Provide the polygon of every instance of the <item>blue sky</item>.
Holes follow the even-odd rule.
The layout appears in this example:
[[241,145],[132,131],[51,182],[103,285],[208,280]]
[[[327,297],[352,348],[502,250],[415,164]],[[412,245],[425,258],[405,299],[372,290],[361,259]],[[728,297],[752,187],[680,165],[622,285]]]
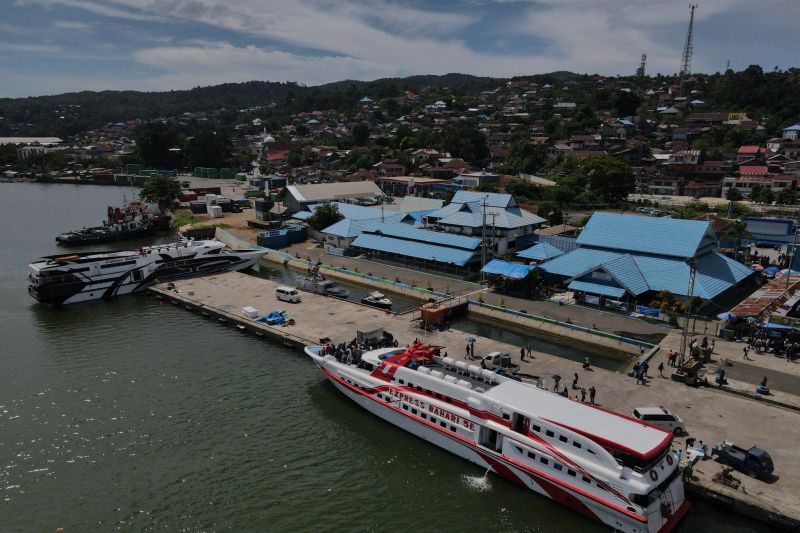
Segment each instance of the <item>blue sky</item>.
[[[633,74],[643,52],[648,54],[648,73],[676,73],[688,23],[689,1],[677,0],[438,0],[0,0],[0,72],[0,96],[29,96],[83,90],[123,89],[165,90],[248,80],[295,81],[311,85],[344,79],[368,79],[415,74],[459,72],[479,75],[508,76],[567,70],[584,73]],[[735,70],[756,63],[767,69],[797,66],[797,25],[800,20],[800,0],[704,0],[697,11],[693,71],[712,72],[723,70],[727,59]]]

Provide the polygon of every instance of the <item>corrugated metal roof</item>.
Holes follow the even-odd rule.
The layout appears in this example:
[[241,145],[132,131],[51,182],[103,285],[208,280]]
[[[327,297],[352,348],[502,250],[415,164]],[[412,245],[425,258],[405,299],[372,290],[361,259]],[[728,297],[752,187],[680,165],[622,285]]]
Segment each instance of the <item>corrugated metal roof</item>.
[[448,233],[427,230],[417,229],[401,224],[378,224],[368,230],[368,233],[375,234],[379,233],[384,235],[406,240],[449,247],[459,248],[471,251],[477,249],[480,245],[481,241],[477,238],[470,237]]
[[633,295],[638,295],[648,291],[650,289],[644,277],[638,267],[634,258],[628,253],[617,258],[602,264],[602,267],[621,284]]
[[710,230],[710,222],[678,219],[652,217],[596,212],[590,219],[577,240],[578,245],[675,257],[686,258],[694,256],[703,239]]
[[498,259],[494,259],[486,264],[480,272],[499,275],[515,279],[524,279],[535,267],[528,265],[517,263],[512,263]]
[[512,206],[513,202],[513,198],[511,194],[462,191],[457,191],[454,195],[451,202],[457,204],[474,203],[482,204],[485,197],[487,206],[492,207],[506,208]]
[[444,203],[442,199],[438,199],[410,196],[404,196],[399,203],[389,204],[385,205],[386,210],[405,212],[432,211],[442,208]]
[[697,269],[696,284],[700,284],[703,288],[708,298],[713,298],[750,276],[755,274],[754,270],[722,254],[715,252],[702,256],[697,263]]
[[[669,291],[677,295],[688,296],[690,269],[689,265],[685,260],[673,258],[633,254],[628,255],[584,248],[580,248],[542,264],[540,268],[546,272],[571,278],[581,276],[597,268],[602,267],[635,295],[646,292],[645,286],[653,291]],[[754,273],[751,269],[717,252],[705,254],[697,259],[697,273],[693,294],[708,299],[714,298]],[[634,266],[640,272],[641,280],[633,270]],[[619,261],[627,255],[633,263],[626,259]]]
[[287,194],[291,194],[299,202],[312,202],[347,198],[359,196],[372,197],[384,195],[381,190],[373,181],[362,181],[358,182],[323,183],[319,184],[295,185],[286,186]]
[[607,261],[611,261],[621,255],[617,252],[591,249],[587,248],[580,248],[555,258],[540,265],[540,268],[546,272],[553,274],[571,278],[580,275],[597,266]]
[[591,282],[575,280],[568,285],[569,290],[575,290],[595,294],[619,298],[625,294],[625,289],[610,285],[603,284],[595,282]]
[[363,234],[355,239],[352,246],[368,250],[373,250],[426,260],[463,266],[475,255],[474,251],[423,243],[395,238],[384,235]]
[[533,246],[516,254],[519,257],[540,261],[544,261],[550,259],[563,255],[563,251],[550,244],[543,242],[541,242]]

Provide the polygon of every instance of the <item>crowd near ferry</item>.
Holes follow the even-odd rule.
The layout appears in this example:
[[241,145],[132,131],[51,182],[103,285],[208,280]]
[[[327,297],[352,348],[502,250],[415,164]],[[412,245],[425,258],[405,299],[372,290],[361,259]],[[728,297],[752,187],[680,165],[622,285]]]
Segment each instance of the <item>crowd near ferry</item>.
[[689,509],[678,467],[678,453],[672,450],[673,433],[598,407],[570,399],[507,376],[444,356],[441,347],[417,344],[404,348],[382,348],[346,356],[325,346],[307,346],[305,352],[339,390],[368,411],[405,430],[556,502],[617,530],[635,533],[664,533],[673,529]]
[[103,298],[107,299],[141,290],[157,280],[161,281],[222,271],[236,271],[246,269],[255,265],[267,250],[233,250],[216,240],[183,240],[177,242],[125,251],[103,252],[92,252],[46,256],[29,265],[29,294],[38,301],[57,305],[74,303]]

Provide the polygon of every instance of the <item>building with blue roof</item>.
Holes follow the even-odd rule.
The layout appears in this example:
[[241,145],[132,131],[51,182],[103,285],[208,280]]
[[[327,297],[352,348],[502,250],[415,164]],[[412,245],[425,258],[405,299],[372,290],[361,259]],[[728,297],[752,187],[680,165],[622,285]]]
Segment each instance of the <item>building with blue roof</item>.
[[[553,281],[560,282],[589,301],[598,302],[601,297],[617,300],[624,300],[631,304],[648,302],[656,292],[667,291],[679,297],[699,296],[705,300],[713,300],[730,291],[755,274],[752,269],[717,252],[718,244],[711,222],[615,214],[598,212],[593,215],[576,241],[577,248],[545,261],[538,267]],[[696,269],[694,288],[690,295],[689,288],[692,264]],[[522,253],[533,256],[537,255],[532,249]]]
[[352,243],[351,247],[359,253],[365,253],[380,259],[386,259],[404,266],[427,268],[462,274],[473,271],[480,262],[480,252],[481,240],[471,237],[415,228],[405,224],[376,223],[363,228],[361,233]]
[[516,249],[516,239],[533,233],[535,229],[545,222],[543,218],[519,207],[514,198],[509,194],[457,191],[450,203],[426,215],[423,219],[426,226],[450,233],[471,236],[482,236],[484,223],[486,227],[486,234],[491,240],[491,252],[498,257]]
[[519,258],[527,259],[537,264],[554,258],[564,254],[562,250],[546,242],[539,242],[539,243],[516,254]]

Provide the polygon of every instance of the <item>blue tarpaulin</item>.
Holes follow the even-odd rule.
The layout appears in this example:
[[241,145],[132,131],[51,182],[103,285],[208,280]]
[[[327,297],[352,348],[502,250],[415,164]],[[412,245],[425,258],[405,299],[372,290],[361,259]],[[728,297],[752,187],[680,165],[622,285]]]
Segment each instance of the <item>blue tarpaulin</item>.
[[523,279],[535,268],[534,266],[517,263],[512,263],[497,259],[494,259],[485,265],[481,272],[489,274],[501,275],[502,276],[514,279]]

